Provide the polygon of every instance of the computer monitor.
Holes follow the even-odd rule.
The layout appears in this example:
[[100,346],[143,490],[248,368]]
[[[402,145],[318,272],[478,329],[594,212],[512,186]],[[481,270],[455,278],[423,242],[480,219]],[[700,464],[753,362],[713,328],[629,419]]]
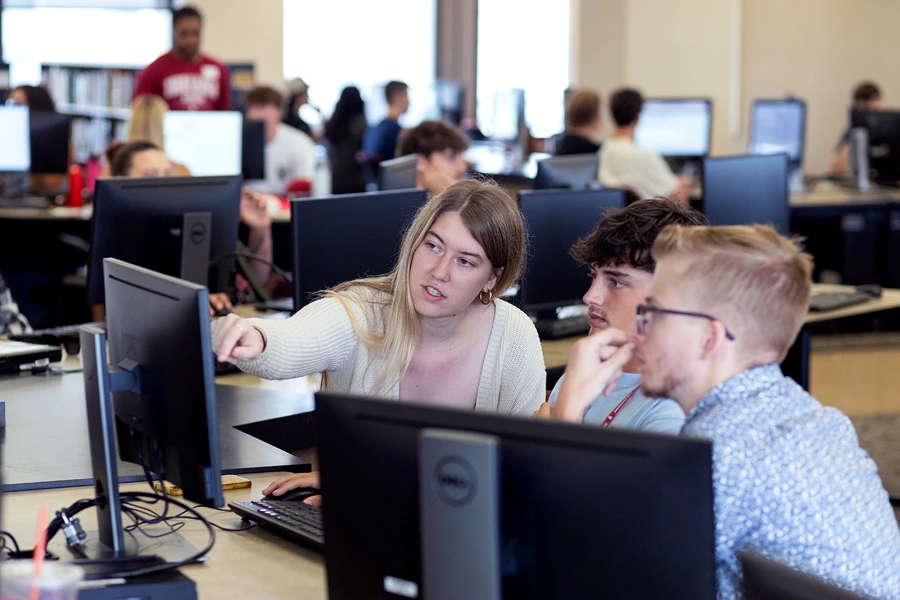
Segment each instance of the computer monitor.
[[194,176],[215,176],[240,174],[242,170],[242,142],[243,130],[241,113],[234,111],[168,111],[164,118],[164,146],[170,159],[187,167]]
[[635,145],[652,150],[666,157],[687,159],[704,157],[708,154],[711,142],[712,104],[711,99],[648,99],[644,102],[635,131]]
[[797,571],[754,552],[742,552],[740,557],[743,574],[743,591],[746,600],[864,600],[861,596],[829,584],[806,574]]
[[35,173],[45,173],[64,174],[68,172],[70,152],[71,124],[71,116],[50,111],[30,111],[30,133],[31,163],[30,172]]
[[378,190],[383,191],[409,189],[416,188],[417,173],[417,153],[404,156],[380,162],[377,179]]
[[599,155],[595,153],[564,156],[555,156],[546,158],[537,162],[537,172],[534,182],[534,189],[564,188],[581,189],[599,185],[598,179],[599,163]]
[[363,277],[387,274],[393,269],[404,232],[418,210],[427,200],[427,191],[411,189],[395,191],[340,195],[327,197],[295,200],[291,202],[291,214],[293,265],[293,306],[295,311],[316,299],[318,293],[347,281]]
[[900,111],[888,111],[884,110],[868,111],[853,110],[850,115],[852,128],[865,128],[868,133],[868,150],[869,176],[871,180],[881,185],[892,186],[900,186]]
[[618,189],[599,189],[595,190],[546,190],[524,191],[519,194],[520,210],[527,224],[531,240],[531,250],[528,264],[521,282],[520,303],[522,310],[533,313],[568,305],[581,304],[583,295],[588,291],[587,267],[576,262],[570,255],[571,248],[579,239],[588,235],[607,211],[626,206],[626,191]]
[[458,126],[460,124],[464,110],[465,92],[465,88],[462,82],[439,80],[435,82],[436,97],[441,120]]
[[[327,516],[324,523],[325,557],[330,600],[388,597],[388,590],[428,590],[422,564],[434,557],[455,568],[460,584],[469,576],[460,565],[469,562],[469,554],[500,563],[504,598],[579,600],[598,597],[708,600],[716,597],[711,442],[704,440],[590,427],[358,397],[326,392],[316,394],[322,493]],[[500,469],[476,471],[476,463],[460,455],[437,461],[427,480],[421,477],[425,433],[435,431],[494,437]],[[419,501],[429,488],[444,498],[447,520],[429,520],[427,527],[440,526],[457,542],[461,536],[468,552],[440,556],[452,543],[423,544],[422,516],[433,507]],[[466,503],[478,504],[484,499],[477,494],[496,489],[496,514],[492,519],[459,521],[453,513],[469,513]],[[499,529],[498,556],[485,554],[484,534]]]
[[525,126],[524,118],[525,112],[525,92],[521,89],[513,89],[503,92],[499,92],[494,96],[491,124],[491,139],[500,141],[515,142],[519,141]]
[[30,149],[29,120],[29,110],[27,106],[6,106],[0,105],[0,131],[4,132],[0,138],[0,172],[22,172],[29,171],[31,162]]
[[241,171],[245,180],[261,180],[266,178],[265,171],[265,122],[260,120],[252,120],[244,119],[242,131]]
[[704,161],[703,176],[703,201],[704,211],[712,225],[737,225],[770,224],[782,235],[790,234],[790,212],[788,182],[788,159],[786,153],[772,155],[740,156],[709,158]]
[[754,155],[776,154],[783,153],[787,154],[791,168],[799,168],[802,163],[805,139],[806,105],[804,101],[799,99],[770,100],[758,99],[753,102],[752,108],[750,138],[748,153]]
[[[97,509],[99,538],[89,538],[77,552],[91,558],[156,554],[172,560],[197,551],[190,546],[183,548],[167,535],[163,544],[138,529],[124,537],[122,526],[123,517],[116,458],[144,466],[147,471],[182,488],[185,499],[205,506],[221,507],[224,503],[221,485],[221,467],[207,288],[113,259],[103,260],[107,305],[105,331],[89,325],[80,330],[91,455],[96,496],[105,500]],[[176,556],[166,557],[166,550],[175,548]]]
[[87,300],[92,305],[104,303],[102,261],[106,258],[116,258],[156,271],[205,285],[208,281],[212,290],[222,291],[226,290],[233,263],[233,259],[223,259],[210,269],[208,265],[212,259],[235,253],[238,231],[242,178],[238,176],[227,177],[125,178],[99,179],[96,184],[92,222],[92,241],[88,262]]

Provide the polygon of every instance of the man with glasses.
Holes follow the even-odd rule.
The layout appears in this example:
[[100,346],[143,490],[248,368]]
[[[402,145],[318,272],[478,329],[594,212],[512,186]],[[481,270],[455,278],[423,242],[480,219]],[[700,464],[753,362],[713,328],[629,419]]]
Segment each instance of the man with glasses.
[[779,235],[770,227],[675,227],[662,231],[651,251],[657,265],[644,303],[638,308],[636,337],[612,328],[576,342],[559,398],[558,417],[574,416],[600,392],[613,389],[625,365],[636,359],[643,377],[641,391],[648,396],[673,398],[687,415],[682,434],[713,440],[718,598],[741,598],[738,552],[751,550],[869,598],[900,598],[900,531],[873,460],[859,446],[851,421],[836,409],[824,407],[794,382],[782,375],[778,366],[802,325],[810,299],[812,260],[793,242]]
[[[650,251],[659,233],[669,225],[698,226],[707,224],[706,218],[697,211],[667,199],[649,199],[636,202],[623,209],[609,211],[590,234],[576,243],[571,251],[573,258],[590,269],[591,284],[582,300],[588,305],[591,332],[596,333],[611,328],[623,331],[628,335],[636,335],[635,316],[638,304],[646,298],[655,265]],[[610,394],[595,394],[587,406],[578,405],[574,413],[566,416],[572,420],[596,425],[678,435],[684,423],[684,411],[672,400],[648,397],[640,391],[641,380],[636,359],[631,358],[624,366],[622,375]],[[554,409],[565,374],[556,385],[548,400],[535,415],[548,418]],[[573,407],[566,404],[564,411]]]

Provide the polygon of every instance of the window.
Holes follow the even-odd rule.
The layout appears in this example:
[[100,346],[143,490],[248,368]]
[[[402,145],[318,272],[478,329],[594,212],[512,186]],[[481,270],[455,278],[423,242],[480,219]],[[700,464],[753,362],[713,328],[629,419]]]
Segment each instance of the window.
[[[144,67],[171,48],[171,12],[167,9],[143,8],[139,9],[60,7],[62,0],[56,0],[53,6],[40,6],[32,8],[10,6],[12,0],[4,0],[2,18],[2,59],[10,65],[11,85],[38,84],[41,78],[40,65],[50,63],[73,65],[101,66]],[[122,0],[106,0],[105,4],[122,4]],[[153,5],[156,0],[145,0],[141,5]],[[80,5],[86,4],[86,0],[79,0]]]
[[365,102],[367,117],[372,125],[384,118],[387,109],[382,86],[390,80],[401,80],[409,85],[410,111],[400,122],[405,126],[416,125],[425,116],[433,116],[435,102],[433,88],[435,77],[436,13],[434,0],[382,0],[378,1],[342,0],[284,0],[284,75],[287,80],[300,76],[309,86],[310,103],[318,107],[325,115],[330,115],[342,89],[349,85],[357,85]]
[[558,133],[564,128],[564,92],[569,82],[570,0],[551,1],[543,0],[478,0],[477,94],[477,112],[479,125],[488,136],[494,134],[494,129],[505,129],[509,120],[494,114],[494,106],[504,106],[510,90],[522,88],[525,92],[525,121],[534,137],[548,137]]

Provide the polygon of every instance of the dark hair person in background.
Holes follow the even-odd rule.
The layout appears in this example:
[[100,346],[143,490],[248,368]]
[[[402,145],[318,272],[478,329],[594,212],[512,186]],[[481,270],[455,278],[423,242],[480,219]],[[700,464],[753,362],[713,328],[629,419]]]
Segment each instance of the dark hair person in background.
[[171,110],[231,110],[231,92],[229,71],[224,64],[200,52],[202,21],[201,13],[191,5],[173,11],[173,49],[158,58],[143,70],[135,87],[133,98],[143,94],[154,94],[163,97]]
[[385,98],[388,104],[388,112],[384,120],[367,131],[364,140],[364,149],[367,154],[369,161],[376,164],[381,161],[388,160],[395,157],[397,143],[401,130],[399,119],[409,108],[408,85],[399,81],[391,81],[384,88]]
[[[881,91],[878,85],[868,80],[858,85],[854,90],[852,97],[852,110],[868,110],[872,111],[883,110],[884,103]],[[829,169],[829,174],[833,176],[844,176],[850,173],[850,152],[852,137],[852,125],[848,124],[835,150]]]
[[343,89],[330,119],[325,127],[324,135],[332,171],[332,194],[356,193],[365,191],[366,179],[365,169],[360,160],[363,140],[367,127],[365,115],[365,104],[361,97],[359,89],[353,85]]
[[13,89],[9,96],[9,100],[14,104],[28,106],[31,111],[55,111],[55,104],[52,98],[45,88],[28,85],[24,85]]

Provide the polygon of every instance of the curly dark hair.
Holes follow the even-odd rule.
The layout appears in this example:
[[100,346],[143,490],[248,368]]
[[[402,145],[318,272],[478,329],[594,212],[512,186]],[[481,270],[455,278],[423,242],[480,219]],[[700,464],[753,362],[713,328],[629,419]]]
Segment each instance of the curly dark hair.
[[469,141],[465,134],[457,126],[439,121],[423,121],[418,126],[403,131],[399,137],[396,155],[398,157],[414,154],[430,157],[434,152],[442,152],[448,148],[458,152],[464,152],[469,146]]
[[706,216],[694,209],[669,199],[660,197],[635,202],[625,208],[609,210],[590,234],[577,242],[570,251],[571,256],[579,262],[591,266],[603,267],[625,265],[652,273],[656,267],[650,251],[659,233],[669,225],[696,226],[709,226]]

